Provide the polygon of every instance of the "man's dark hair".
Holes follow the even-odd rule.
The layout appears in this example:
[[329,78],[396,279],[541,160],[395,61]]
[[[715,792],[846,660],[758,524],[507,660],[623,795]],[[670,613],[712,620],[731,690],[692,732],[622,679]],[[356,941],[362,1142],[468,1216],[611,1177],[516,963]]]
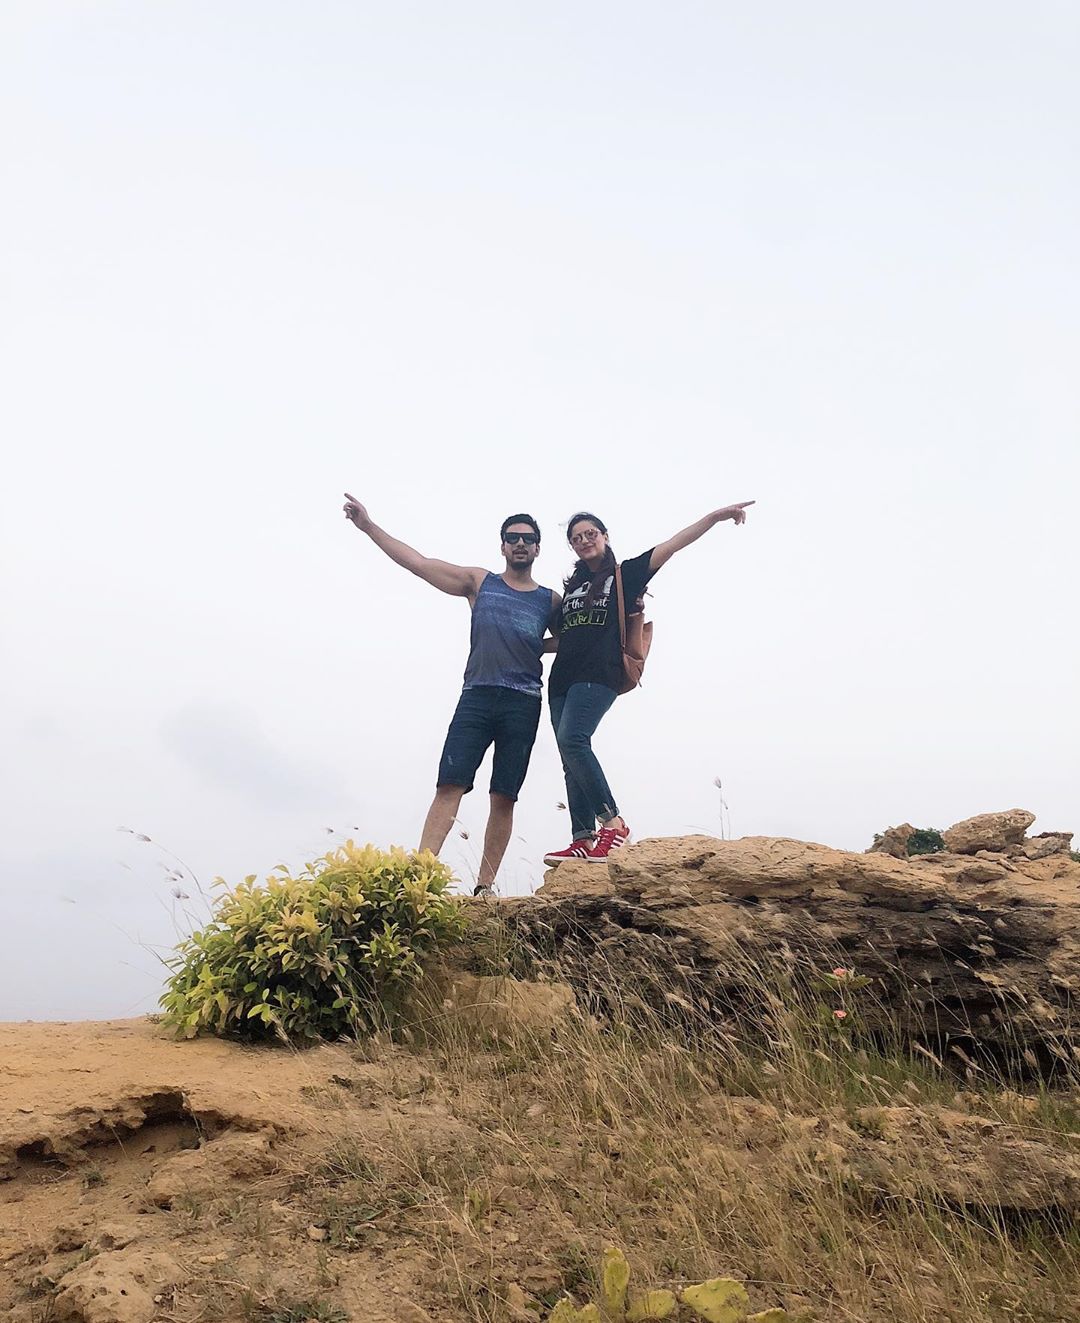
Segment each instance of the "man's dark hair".
[[522,523],[529,524],[535,532],[538,544],[540,543],[541,537],[540,529],[534,518],[530,515],[526,513],[518,513],[508,517],[503,521],[500,532],[500,540],[504,542],[507,529],[513,525]]

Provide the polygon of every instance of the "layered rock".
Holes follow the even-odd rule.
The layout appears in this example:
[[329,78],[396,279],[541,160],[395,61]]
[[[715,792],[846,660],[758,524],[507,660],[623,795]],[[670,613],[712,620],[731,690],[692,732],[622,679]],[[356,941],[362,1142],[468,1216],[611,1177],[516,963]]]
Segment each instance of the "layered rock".
[[[600,1002],[637,997],[656,1007],[695,1007],[719,1022],[752,1021],[778,978],[807,984],[836,965],[854,969],[872,980],[859,1001],[862,1023],[943,1051],[949,1044],[990,1054],[1009,1068],[1048,1073],[1080,1058],[1080,930],[1080,865],[1061,853],[1034,860],[980,849],[977,855],[944,853],[902,860],[883,853],[851,853],[795,840],[755,837],[731,841],[691,836],[645,841],[617,852],[606,865],[571,860],[550,871],[536,896],[507,906],[507,918],[535,956],[552,960],[582,998]],[[1025,831],[1017,818],[1005,830]]]
[[916,832],[916,828],[910,823],[904,823],[898,826],[887,828],[876,840],[866,853],[883,853],[898,858],[906,858],[908,854],[908,843],[910,839]]
[[[988,851],[1035,860],[1054,854],[1070,854],[1073,832],[1055,831],[1043,832],[1031,837],[1025,835],[1036,816],[1024,808],[1005,811],[981,814],[961,821],[946,829],[941,838],[945,851],[956,854],[973,855]],[[898,858],[906,858],[911,854],[934,852],[926,849],[912,849],[912,838],[939,834],[922,832],[907,822],[888,828],[876,837],[866,853],[883,853]]]
[[1019,852],[1027,859],[1032,860],[1042,859],[1054,854],[1070,854],[1073,832],[1044,832],[1024,839],[1018,848]]
[[1019,846],[1023,841],[1028,828],[1035,820],[1035,814],[1023,809],[1013,809],[1008,811],[979,814],[955,824],[944,832],[945,847],[949,852],[961,854],[974,854],[981,850],[1002,851],[1011,846]]

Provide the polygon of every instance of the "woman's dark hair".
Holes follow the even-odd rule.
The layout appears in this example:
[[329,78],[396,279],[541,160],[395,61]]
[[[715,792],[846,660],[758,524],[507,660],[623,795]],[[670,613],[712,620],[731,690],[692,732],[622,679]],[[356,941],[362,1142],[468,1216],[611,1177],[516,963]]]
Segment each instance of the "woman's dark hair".
[[573,530],[577,523],[587,520],[593,522],[599,531],[606,535],[608,530],[606,526],[601,519],[590,512],[586,511],[579,511],[568,520],[566,527],[566,535],[568,543],[571,542]]
[[515,524],[522,523],[530,525],[536,534],[538,545],[541,539],[540,529],[538,525],[531,515],[524,513],[518,513],[508,517],[503,521],[500,532],[500,541],[504,541],[506,532],[509,527]]
[[[564,581],[563,595],[567,596],[582,584],[591,580],[589,589],[584,605],[589,610],[603,593],[603,588],[609,576],[613,574],[618,562],[609,543],[605,550],[604,556],[595,570],[591,568],[581,559],[577,560],[571,572]],[[566,526],[566,535],[569,543],[575,524],[586,520],[591,521],[602,534],[608,534],[604,522],[590,512],[581,511],[571,517]]]

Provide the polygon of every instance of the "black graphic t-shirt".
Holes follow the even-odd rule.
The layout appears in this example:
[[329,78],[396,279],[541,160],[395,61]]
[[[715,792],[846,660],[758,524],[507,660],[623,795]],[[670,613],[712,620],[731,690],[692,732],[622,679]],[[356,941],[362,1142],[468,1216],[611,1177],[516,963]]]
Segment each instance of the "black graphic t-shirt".
[[[620,632],[616,611],[616,591],[613,573],[610,573],[592,608],[585,606],[591,583],[587,581],[566,594],[563,600],[557,650],[549,681],[550,696],[564,696],[573,684],[587,682],[603,684],[617,691],[621,685],[623,672]],[[653,548],[634,558],[621,563],[625,614],[630,614],[652,575],[649,564]]]

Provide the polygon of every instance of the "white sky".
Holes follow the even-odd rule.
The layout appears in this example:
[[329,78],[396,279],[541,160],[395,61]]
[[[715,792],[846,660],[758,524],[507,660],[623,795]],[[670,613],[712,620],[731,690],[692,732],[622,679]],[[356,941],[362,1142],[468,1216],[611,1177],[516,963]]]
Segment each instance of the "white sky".
[[[619,555],[637,554],[719,504],[757,498],[745,529],[723,524],[661,571],[654,584],[656,640],[643,691],[620,700],[596,740],[615,793],[637,836],[720,830],[720,775],[735,834],[790,835],[856,849],[896,821],[942,826],[975,812],[1024,805],[1045,829],[1080,827],[1077,572],[1080,16],[1071,3],[468,3],[6,3],[0,12],[2,480],[0,526],[3,596],[0,877],[7,941],[0,967],[0,1019],[121,1015],[152,1009],[160,982],[151,947],[174,940],[163,854],[116,828],[138,830],[188,861],[204,884],[314,857],[340,834],[414,844],[468,650],[468,608],[399,570],[342,519],[344,488],[366,501],[375,519],[428,554],[497,569],[500,519],[530,509],[546,534],[536,576],[555,586],[571,563],[559,523],[583,505],[604,517]],[[545,717],[501,882],[507,892],[537,886],[542,852],[569,839],[557,758]],[[474,871],[486,809],[486,767],[445,856],[466,876]]]

